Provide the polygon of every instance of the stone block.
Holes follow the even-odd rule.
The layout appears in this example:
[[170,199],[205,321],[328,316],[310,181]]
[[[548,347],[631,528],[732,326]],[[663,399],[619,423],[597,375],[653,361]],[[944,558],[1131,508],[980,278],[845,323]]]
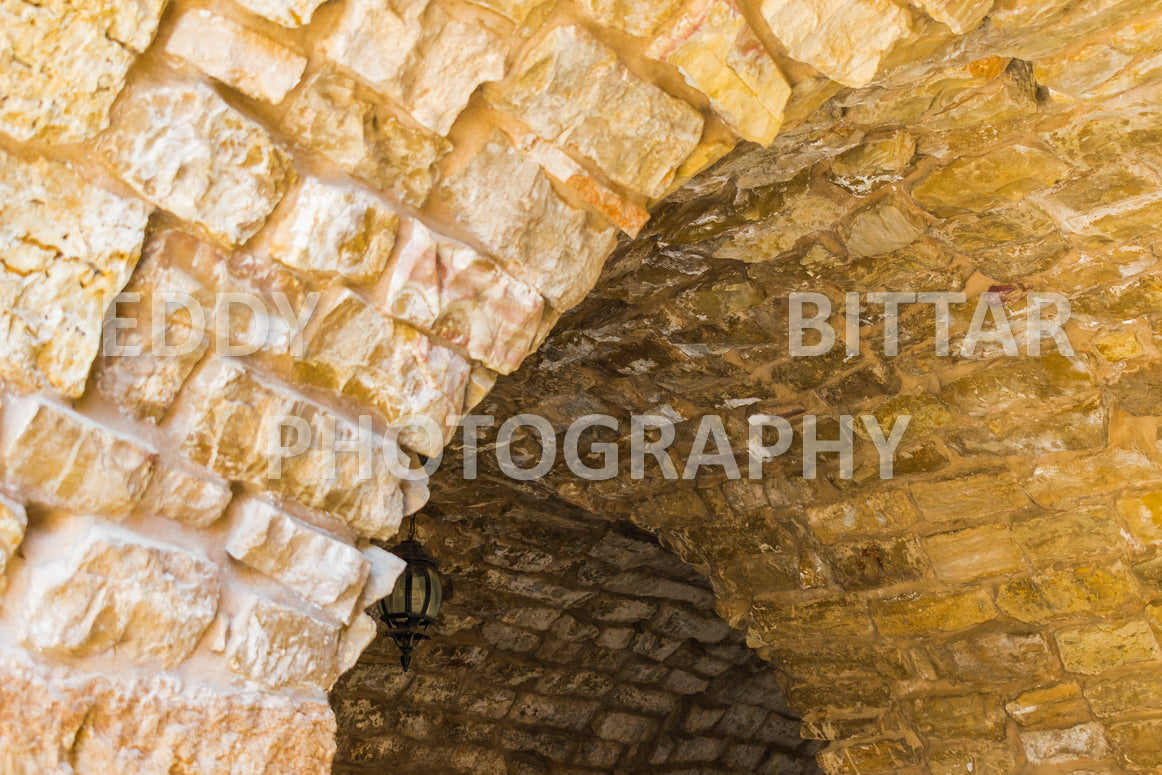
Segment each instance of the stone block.
[[1068,165],[1044,151],[1024,145],[1007,145],[981,156],[962,158],[929,174],[912,191],[917,203],[936,214],[943,216],[952,215],[965,209],[980,212],[1022,199],[1032,193],[1049,188],[1069,174]]
[[918,546],[914,539],[897,539],[869,540],[832,545],[824,552],[837,583],[846,590],[864,590],[888,586],[921,578],[928,567]]
[[984,18],[993,5],[994,0],[919,0],[918,3],[932,18],[945,24],[956,34],[964,34],[975,28]]
[[1020,735],[1026,757],[1032,765],[1044,765],[1063,764],[1079,760],[1100,759],[1109,753],[1109,749],[1104,730],[1100,724],[1090,722],[1065,729],[1033,730],[1022,731]]
[[403,430],[399,438],[401,443],[427,456],[436,456],[450,437],[462,409],[470,367],[464,359],[449,349],[433,344],[425,335],[405,323],[394,323],[353,293],[341,290],[325,297],[305,331],[303,353],[294,360],[292,372],[297,381],[350,397],[363,406],[374,410],[389,423],[402,423],[409,418],[426,417],[442,432],[434,439],[422,428],[414,427]]
[[577,700],[560,697],[544,697],[533,695],[524,695],[517,700],[508,714],[509,718],[520,723],[545,726],[573,730],[580,730],[586,727],[601,706],[597,701]]
[[1048,565],[1065,560],[1076,561],[1091,557],[1120,553],[1124,546],[1124,541],[1118,524],[1107,507],[1088,507],[1069,512],[1050,514],[1014,523],[1012,531],[1018,543],[1035,565]]
[[590,18],[602,25],[616,28],[635,36],[650,37],[683,5],[679,0],[650,0],[646,2],[636,2],[632,0],[580,0],[581,7]]
[[987,740],[1000,740],[1004,738],[1005,720],[999,695],[980,693],[948,695],[910,698],[906,701],[909,714],[916,729],[929,737]]
[[870,494],[828,506],[809,507],[805,513],[815,535],[825,543],[835,543],[841,539],[857,535],[870,535],[900,531],[917,521],[917,513],[906,493],[900,490],[889,490]]
[[1132,620],[1125,622],[1106,622],[1068,628],[1056,632],[1055,637],[1065,668],[1071,671],[1089,675],[1095,675],[1120,666],[1158,659],[1162,653],[1154,634],[1149,625],[1144,620]]
[[0,495],[0,595],[7,588],[7,579],[6,572],[9,564],[22,543],[27,525],[27,516],[22,506]]
[[22,635],[26,644],[36,650],[56,655],[79,656],[102,654],[112,650],[141,663],[154,663],[170,669],[187,659],[214,618],[218,607],[219,569],[203,556],[177,547],[156,543],[103,523],[90,528],[60,568],[49,564],[33,566],[24,605],[28,615]]
[[923,546],[932,563],[938,577],[943,581],[951,583],[961,583],[991,576],[1012,574],[1024,569],[1025,565],[1021,551],[1014,542],[1012,533],[1005,527],[994,525],[929,536],[923,539]]
[[562,311],[576,305],[594,285],[606,258],[614,246],[615,230],[607,227],[585,212],[572,206],[558,195],[541,169],[515,149],[502,133],[496,131],[487,140],[483,148],[460,169],[450,174],[443,183],[442,190],[454,215],[493,254],[511,274],[539,291],[557,309]]
[[68,409],[39,399],[28,399],[6,407],[3,420],[3,445],[0,460],[5,480],[34,501],[76,513],[100,515],[112,519],[122,519],[130,513],[145,491],[155,463],[156,453],[138,441],[119,435]]
[[400,225],[400,217],[372,195],[353,188],[335,186],[309,176],[287,197],[259,238],[262,251],[287,266],[310,275],[333,276],[354,284],[371,283],[381,275],[393,251]]
[[862,775],[866,773],[884,773],[915,765],[920,762],[920,753],[903,739],[885,739],[872,742],[857,742],[830,746],[817,755],[817,760],[827,775]]
[[298,27],[308,23],[316,10],[325,0],[238,0],[239,4],[251,11],[286,27]]
[[[402,518],[405,504],[399,481],[388,471],[380,442],[315,403],[288,390],[262,381],[236,363],[217,359],[205,365],[191,382],[188,409],[177,425],[185,435],[181,450],[192,460],[228,479],[243,481],[336,516],[362,535],[387,539],[394,535]],[[360,453],[344,452],[341,445],[353,445],[365,450],[370,468],[363,469]],[[306,423],[308,439],[299,439],[295,425]],[[302,442],[306,450],[296,456],[288,453]],[[285,455],[277,452],[275,441],[284,445]]]
[[1162,470],[1148,458],[1136,450],[1112,448],[1099,453],[1065,461],[1047,461],[1037,465],[1032,474],[1025,482],[1025,488],[1039,504],[1052,508],[1065,501],[1086,497],[1091,497],[1127,486],[1140,486],[1157,481],[1162,477]]
[[225,657],[228,666],[233,672],[246,681],[269,690],[296,688],[329,690],[338,676],[339,628],[300,610],[254,595],[246,595],[239,603],[238,610],[232,615]]
[[963,629],[990,620],[998,614],[990,598],[982,591],[947,593],[942,592],[924,593],[914,593],[870,602],[872,617],[880,633],[886,636],[909,637],[919,637]]
[[[419,124],[441,135],[446,135],[476,88],[482,83],[499,79],[505,73],[505,47],[503,39],[478,22],[463,21],[451,16],[438,3],[395,0],[348,0],[333,32],[324,42],[324,51],[332,59],[356,74],[376,90],[388,96],[407,109]],[[383,40],[392,40],[392,46],[381,45]]]
[[231,557],[273,579],[345,624],[351,621],[355,606],[369,574],[370,562],[358,549],[298,521],[269,503],[255,499],[249,499],[237,505],[226,550]]
[[1085,697],[1093,711],[1100,718],[1114,717],[1153,712],[1162,705],[1162,676],[1156,669],[1140,668],[1128,675],[1090,684],[1084,688]]
[[927,762],[932,775],[963,775],[968,772],[977,775],[1010,775],[1016,768],[1015,758],[1006,743],[978,742],[974,741],[947,745],[928,754]]
[[1115,565],[1109,568],[1082,566],[1044,572],[1029,578],[1012,581],[1002,585],[997,592],[997,605],[1010,616],[1025,622],[1041,622],[1081,615],[1107,615],[1136,598],[1130,576],[1123,567]]
[[862,87],[869,83],[877,72],[881,59],[899,39],[910,33],[912,25],[907,11],[884,0],[764,0],[760,7],[761,13],[776,37],[791,57],[811,65],[833,80],[850,87]]
[[1157,416],[1162,414],[1162,402],[1159,398],[1159,393],[1162,389],[1162,368],[1157,364],[1151,364],[1122,376],[1112,389],[1120,406],[1134,416]]
[[901,129],[885,134],[877,134],[867,139],[863,143],[845,151],[831,160],[831,177],[838,185],[856,196],[865,196],[885,185],[903,177],[916,151],[916,139],[909,131]]
[[[160,422],[173,403],[185,381],[209,348],[214,325],[215,299],[212,290],[202,283],[226,257],[213,246],[178,230],[165,230],[151,234],[141,261],[105,324],[103,351],[96,364],[94,384],[99,392],[133,417]],[[155,320],[161,329],[155,332]]]
[[786,637],[786,633],[795,633],[836,637],[852,636],[864,634],[870,629],[871,621],[863,604],[855,600],[833,599],[821,599],[794,603],[780,604],[760,602],[755,602],[750,611],[750,626],[760,638],[779,636]]
[[533,347],[535,338],[545,316],[545,303],[539,293],[467,247],[439,240],[423,224],[413,221],[408,224],[389,271],[374,292],[375,303],[384,312],[465,350],[469,356],[501,374],[513,373]]
[[214,477],[192,472],[175,466],[159,465],[155,470],[138,509],[140,512],[164,517],[175,520],[196,528],[207,528],[221,518],[232,498],[232,492],[226,483]]
[[1108,734],[1119,751],[1119,760],[1130,769],[1145,772],[1155,771],[1162,766],[1162,720],[1151,719],[1134,721],[1111,725],[1108,729]]
[[1044,637],[1040,633],[1016,632],[1002,629],[978,633],[931,648],[930,655],[941,676],[962,681],[989,681],[1021,678],[1026,676],[1049,673],[1057,667],[1057,661]]
[[82,2],[78,0],[54,0],[37,4],[15,0],[5,0],[0,5],[0,90],[6,97],[0,111],[0,129],[20,141],[37,140],[58,143],[76,142],[92,137],[107,126],[110,108],[124,85],[129,68],[139,52],[148,46],[156,31],[165,0],[150,0],[130,4],[109,0]]
[[450,149],[448,143],[441,137],[417,125],[391,108],[368,88],[338,72],[321,70],[308,78],[288,100],[284,123],[296,140],[309,150],[328,158],[342,169],[404,204],[417,207],[424,202],[435,181],[434,163]]
[[[149,209],[137,200],[125,199],[89,185],[65,165],[42,161],[22,162],[0,152],[0,220],[5,226],[0,238],[0,362],[0,379],[22,393],[48,386],[72,398],[82,394],[90,367],[100,348],[100,327],[107,308],[128,280],[139,257]],[[31,12],[38,12],[37,7],[16,2]]]
[[[782,123],[784,108],[792,91],[778,67],[731,0],[699,0],[687,8],[668,25],[666,31],[651,42],[647,55],[677,67],[690,85],[706,94],[714,111],[744,139],[766,145],[772,142]],[[644,3],[633,6],[652,11],[657,5]],[[602,0],[589,0],[591,6]]]
[[263,35],[251,31],[231,20],[202,9],[193,9],[179,17],[165,44],[164,51],[169,55],[185,61],[212,77],[255,99],[277,104],[298,84],[306,67],[307,59]]
[[1025,692],[1019,695],[1012,701],[1006,704],[1006,710],[1022,727],[1070,727],[1092,720],[1080,687],[1073,682]]
[[112,170],[144,198],[179,217],[194,222],[228,244],[242,243],[257,232],[284,194],[294,175],[290,160],[261,127],[232,108],[210,86],[196,83],[172,84],[143,83],[134,87],[120,103],[114,126],[99,141],[98,150]]
[[976,520],[997,519],[1029,505],[1028,499],[1008,471],[986,471],[963,475],[957,478],[913,484],[911,489],[916,502],[927,519],[939,522],[970,519]]
[[1156,14],[1143,18],[1134,18],[1127,23],[1100,31],[1054,54],[1035,60],[1034,74],[1038,82],[1045,85],[1056,98],[1065,101],[1085,101],[1105,99],[1132,88],[1157,80],[1158,74],[1154,65],[1157,50],[1162,41],[1162,17]]
[[927,225],[923,219],[900,202],[890,197],[884,197],[855,212],[842,229],[845,245],[851,254],[862,257],[875,256],[893,252],[908,246],[925,232]]
[[519,118],[546,141],[559,143],[594,161],[613,181],[653,198],[664,194],[680,165],[691,155],[700,140],[703,122],[701,116],[690,106],[632,75],[618,60],[615,54],[578,26],[553,27],[522,57],[507,82],[486,92],[492,105]]

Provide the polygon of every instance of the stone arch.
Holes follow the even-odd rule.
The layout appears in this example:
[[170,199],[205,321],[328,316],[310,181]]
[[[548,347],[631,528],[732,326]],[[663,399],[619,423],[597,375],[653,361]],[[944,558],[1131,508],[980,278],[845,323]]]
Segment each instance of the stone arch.
[[[807,485],[774,476],[761,494],[735,483],[649,481],[629,492],[550,479],[563,497],[596,513],[623,512],[710,576],[724,618],[746,626],[759,653],[780,665],[810,734],[834,741],[820,757],[828,772],[1018,770],[1043,766],[1145,771],[1161,766],[1153,695],[1157,448],[1156,305],[1152,222],[1158,212],[1154,9],[1147,4],[786,0],[665,3],[342,0],[153,0],[141,3],[15,1],[0,6],[0,190],[0,381],[4,618],[0,712],[6,768],[15,772],[325,771],[332,759],[334,719],[324,695],[376,635],[362,609],[389,590],[399,563],[376,546],[428,499],[426,482],[402,482],[390,471],[397,451],[373,442],[369,476],[350,456],[331,466],[329,438],[352,442],[399,418],[420,413],[448,432],[443,439],[404,435],[400,457],[433,456],[502,374],[543,401],[579,393],[625,410],[601,385],[649,406],[680,389],[685,413],[732,399],[715,392],[766,377],[791,415],[810,407],[919,416],[931,438],[910,451],[906,484]],[[1019,318],[1033,289],[1059,289],[1075,302],[1082,357],[966,361],[946,375],[927,358],[789,361],[765,332],[786,289],[821,281],[831,293],[910,282],[996,291]],[[838,638],[845,681],[813,682],[825,644]],[[585,330],[618,334],[625,346],[594,359]],[[1005,667],[971,661],[1006,653],[1024,670],[1009,683],[993,680]],[[606,270],[607,285],[585,305],[620,232],[635,236]],[[769,535],[741,564],[719,562],[730,545]],[[153,323],[191,348],[143,348]],[[571,315],[530,370],[516,371],[563,315]],[[259,313],[217,304],[227,293],[258,299]],[[694,535],[682,518],[731,515]],[[905,336],[925,338],[924,321],[909,316]],[[763,361],[765,373],[746,373],[743,355]],[[214,734],[226,717],[237,737]]]

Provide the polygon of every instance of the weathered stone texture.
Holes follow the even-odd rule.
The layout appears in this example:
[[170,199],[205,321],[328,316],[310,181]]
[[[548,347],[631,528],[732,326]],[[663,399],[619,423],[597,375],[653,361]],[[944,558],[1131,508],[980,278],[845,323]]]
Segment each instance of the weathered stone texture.
[[118,434],[59,405],[36,399],[25,399],[20,403],[6,407],[3,419],[3,436],[0,463],[6,482],[26,494],[30,500],[82,514],[98,514],[117,519],[127,516],[142,496],[150,480],[157,453],[138,441]]
[[218,568],[202,556],[177,547],[147,542],[131,533],[97,526],[88,531],[61,570],[43,565],[34,573],[24,605],[29,614],[24,631],[25,642],[39,651],[75,656],[99,654],[113,650],[141,663],[155,663],[172,669],[191,653],[215,615],[218,603],[219,583]]
[[311,19],[316,9],[322,4],[323,0],[237,0],[240,4],[253,12],[285,26],[296,27],[308,23]]
[[42,3],[7,0],[0,7],[0,93],[5,97],[0,109],[0,130],[22,141],[34,139],[55,142],[76,142],[94,136],[108,125],[108,113],[123,84],[136,54],[148,46],[157,28],[165,0],[146,0],[136,3],[54,0]]
[[626,71],[613,53],[578,26],[554,28],[521,59],[507,85],[492,90],[490,99],[497,107],[515,114],[546,141],[558,142],[593,160],[611,179],[629,188],[655,198],[663,193],[681,163],[692,153],[702,131],[702,119],[692,108]]
[[66,166],[41,160],[23,162],[0,152],[0,314],[0,380],[24,393],[47,385],[70,397],[82,393],[86,377],[100,346],[100,323],[109,304],[127,281],[140,253],[148,209],[141,203],[91,186]]
[[263,129],[233,109],[208,86],[197,84],[180,85],[142,84],[132,90],[120,106],[114,128],[100,139],[100,151],[114,172],[147,199],[179,217],[190,220],[228,243],[242,243],[257,231],[284,194],[294,174],[287,154],[275,145]]
[[258,500],[249,500],[240,504],[226,548],[231,557],[275,579],[308,601],[318,606],[345,624],[350,622],[354,606],[368,577],[370,563],[356,548],[300,523],[271,504]]
[[[345,6],[343,18],[324,46],[328,56],[358,75],[376,89],[405,107],[420,124],[441,135],[446,135],[473,92],[481,83],[497,80],[504,75],[505,58],[501,37],[476,21],[462,21],[451,16],[436,2],[409,3],[396,0],[349,0]],[[392,40],[392,46],[382,45],[383,40]]]
[[253,98],[274,103],[280,102],[299,81],[306,66],[306,58],[257,33],[252,32],[229,20],[205,10],[192,10],[182,15],[166,41],[165,53],[190,63],[207,74]]
[[338,675],[339,628],[309,614],[253,594],[245,599],[231,618],[229,639],[226,646],[225,659],[230,668],[241,677],[258,686],[273,689],[288,687],[305,687],[329,690]]

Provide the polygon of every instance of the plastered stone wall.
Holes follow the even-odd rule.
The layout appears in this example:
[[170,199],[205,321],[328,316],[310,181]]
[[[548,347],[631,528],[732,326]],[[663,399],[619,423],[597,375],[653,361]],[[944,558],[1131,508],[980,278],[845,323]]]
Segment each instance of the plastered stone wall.
[[[621,247],[589,299],[567,315],[536,356],[484,400],[483,411],[504,418],[526,411],[549,416],[561,430],[581,413],[606,413],[621,419],[625,436],[630,412],[659,414],[679,420],[674,460],[686,460],[702,415],[723,414],[741,457],[750,414],[781,414],[800,432],[804,415],[817,415],[820,439],[838,439],[840,415],[912,416],[890,480],[880,480],[878,454],[860,427],[852,479],[842,476],[836,454],[824,455],[817,480],[803,478],[801,436],[753,482],[707,468],[693,481],[667,481],[651,462],[645,480],[583,481],[558,465],[543,486],[596,514],[633,520],[710,578],[720,611],[776,671],[805,737],[828,741],[818,760],[827,773],[1154,773],[1162,771],[1160,520],[1159,351],[1159,82],[1149,65],[1157,11],[1140,5],[1032,5],[990,15],[991,23],[918,64],[834,97],[766,149],[741,149],[670,198],[639,238]],[[983,345],[970,356],[960,352],[978,299],[991,290],[1019,334],[1028,322],[1031,293],[1054,292],[1069,298],[1071,356],[1046,339],[1040,356]],[[834,329],[843,337],[845,293],[861,293],[860,352],[846,356],[843,339],[827,357],[791,357],[787,325],[789,291],[820,291],[832,301]],[[884,353],[885,310],[862,294],[885,291],[965,292],[971,303],[953,307],[949,356],[938,356],[931,305],[902,307],[899,354]],[[1020,43],[1001,44],[1015,18],[1036,19],[1040,30]],[[540,449],[526,438],[516,459],[531,466]]]
[[[927,66],[906,63],[952,49],[989,14],[974,62],[1023,56],[1050,98],[1111,101],[1152,75],[1148,7],[1141,4],[894,3],[889,0],[652,3],[254,0],[109,2],[0,0],[0,340],[3,599],[0,757],[11,772],[318,772],[330,766],[334,720],[323,695],[375,635],[364,608],[389,590],[400,565],[376,546],[427,499],[425,485],[398,481],[380,458],[368,477],[348,458],[328,477],[323,439],[367,436],[356,417],[371,414],[376,432],[398,417],[421,413],[449,431],[443,439],[406,435],[403,456],[433,455],[498,375],[510,373],[594,284],[619,232],[639,233],[650,206],[745,139],[763,143],[885,71],[912,85]],[[1091,164],[1064,151],[1017,145],[986,169],[1033,171],[976,201],[979,208],[1045,190]],[[271,477],[264,431],[282,416],[311,428],[312,446]],[[793,209],[764,198],[779,242],[834,221],[842,207]],[[182,355],[112,355],[102,342],[138,346],[155,317],[166,333],[195,345]],[[224,293],[250,293],[281,313],[254,316],[212,304]],[[161,293],[183,293],[207,305],[205,321],[156,303]],[[956,188],[930,182],[930,212],[959,207]],[[265,329],[255,352],[223,356],[224,346]],[[1119,229],[1116,215],[1069,221],[1069,228]],[[1017,98],[1003,89],[981,99],[1004,113]],[[981,140],[970,131],[944,137],[955,150]],[[905,124],[915,107],[874,102]],[[1090,213],[1085,197],[1064,196],[1060,207]],[[985,78],[992,65],[969,65],[967,78]]]
[[772,672],[713,610],[714,597],[705,579],[643,532],[625,523],[615,524],[551,497],[521,495],[500,481],[457,482],[434,476],[432,504],[417,525],[419,538],[439,556],[448,594],[433,639],[417,648],[411,673],[400,671],[396,646],[387,638],[376,641],[331,692],[339,729],[336,774],[457,772],[526,775],[556,772],[726,772],[798,774],[819,772],[813,758],[817,743],[799,737],[799,721],[789,712]]

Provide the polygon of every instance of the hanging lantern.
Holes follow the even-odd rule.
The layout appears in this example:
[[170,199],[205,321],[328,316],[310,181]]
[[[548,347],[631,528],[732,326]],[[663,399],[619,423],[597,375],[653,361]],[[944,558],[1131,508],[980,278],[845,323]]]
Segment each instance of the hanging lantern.
[[397,644],[401,653],[401,664],[405,672],[409,670],[413,650],[420,642],[430,639],[426,631],[436,620],[443,597],[442,586],[436,571],[438,563],[415,538],[415,518],[413,514],[407,540],[401,542],[389,550],[407,563],[406,568],[397,580],[393,592],[378,603],[380,618],[387,626],[389,635]]

